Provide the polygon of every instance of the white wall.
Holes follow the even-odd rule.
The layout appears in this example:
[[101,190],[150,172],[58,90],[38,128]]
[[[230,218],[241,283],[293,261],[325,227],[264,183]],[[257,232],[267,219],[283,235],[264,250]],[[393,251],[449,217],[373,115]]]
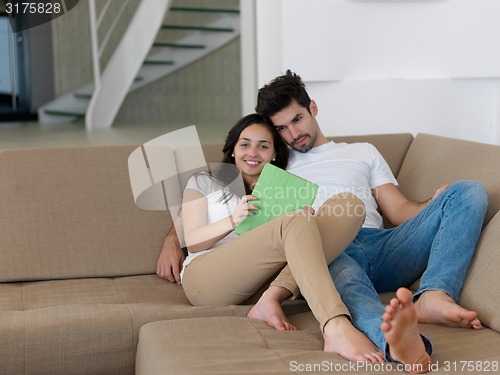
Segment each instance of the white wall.
[[[257,87],[289,69],[301,75],[311,95],[319,105],[318,119],[326,135],[408,132],[415,134],[422,132],[490,143],[500,143],[500,95],[500,0],[375,1],[321,0],[254,0],[255,34],[256,74]],[[244,111],[254,107],[248,98]]]

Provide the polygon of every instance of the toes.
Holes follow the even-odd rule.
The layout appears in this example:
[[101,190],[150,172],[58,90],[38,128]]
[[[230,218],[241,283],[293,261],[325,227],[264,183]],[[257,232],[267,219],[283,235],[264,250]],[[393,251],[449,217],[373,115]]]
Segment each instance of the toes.
[[390,301],[389,305],[386,306],[386,311],[388,307],[392,307],[393,309],[397,309],[400,305],[400,301],[396,298],[392,298]]
[[391,326],[389,323],[385,322],[383,322],[382,324],[381,322],[380,328],[382,332],[386,333],[390,330]]
[[385,322],[390,323],[394,318],[394,314],[387,312],[382,315],[382,320]]
[[471,328],[472,326],[471,321],[463,319],[459,322],[459,327],[464,328]]
[[386,362],[384,356],[379,352],[370,352],[372,353],[367,353],[366,352],[365,357],[368,361],[368,362],[377,363],[381,363]]
[[471,323],[472,328],[477,329],[481,329],[483,328],[482,324],[479,319],[474,319]]
[[395,312],[399,307],[399,303],[398,301],[396,306],[388,305],[385,307],[385,311],[390,314],[394,314]]
[[371,353],[365,353],[364,355],[366,363],[367,362],[373,363],[378,362],[375,356]]
[[413,298],[412,292],[409,290],[405,288],[399,288],[396,293],[397,298],[401,304],[407,304],[411,302]]
[[275,323],[271,324],[269,324],[275,328],[275,329],[280,330],[297,330],[297,328],[289,322],[287,321],[276,321]]
[[282,324],[275,324],[274,327],[275,329],[280,330],[286,330],[286,326]]

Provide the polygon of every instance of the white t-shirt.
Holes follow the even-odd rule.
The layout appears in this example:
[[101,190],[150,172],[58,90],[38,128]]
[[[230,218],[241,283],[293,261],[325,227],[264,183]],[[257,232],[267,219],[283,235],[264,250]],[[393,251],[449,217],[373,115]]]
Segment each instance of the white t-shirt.
[[397,185],[397,182],[384,158],[373,145],[366,143],[355,143],[351,144],[330,142],[313,148],[304,154],[291,149],[289,164],[287,170],[292,173],[311,181],[319,185],[319,190],[312,208],[317,209],[329,198],[341,192],[350,192],[362,199],[366,208],[366,219],[362,227],[382,228],[383,220],[377,209],[378,207],[371,190],[372,188],[389,183]]
[[[226,196],[230,193],[229,188],[225,186],[207,174],[196,174],[189,179],[185,189],[193,189],[203,194],[207,201],[207,224],[211,224],[227,217],[234,212],[240,199],[241,198],[233,194],[227,201]],[[212,248],[194,253],[189,253],[183,264],[183,269],[181,273],[181,281],[183,276],[184,267],[190,263],[195,258],[210,251],[215,248],[239,236],[233,231],[214,245]]]

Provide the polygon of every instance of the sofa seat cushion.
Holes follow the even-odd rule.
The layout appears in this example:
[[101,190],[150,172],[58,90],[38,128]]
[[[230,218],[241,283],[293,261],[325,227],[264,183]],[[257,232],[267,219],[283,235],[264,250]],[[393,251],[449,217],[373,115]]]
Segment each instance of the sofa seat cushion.
[[0,347],[0,374],[68,374],[68,368],[73,373],[87,374],[134,374],[135,354],[139,329],[143,324],[159,320],[211,316],[245,316],[249,306],[191,307],[181,287],[153,275],[102,279],[80,279],[0,284],[0,329],[2,340]]
[[[175,374],[223,374],[246,373],[288,374],[292,372],[307,373],[331,372],[336,373],[381,374],[391,366],[396,370],[396,364],[372,365],[353,363],[354,367],[349,367],[350,363],[337,355],[323,352],[323,339],[317,323],[311,312],[292,315],[289,320],[301,330],[293,331],[277,331],[262,322],[239,317],[200,318],[187,320],[166,321],[147,324],[140,329],[136,366],[136,375]],[[479,373],[478,367],[474,367],[474,371],[460,371],[465,361],[475,361],[474,366],[483,366],[483,372],[489,360],[490,372],[494,372],[493,361],[498,365],[500,354],[497,349],[500,344],[500,334],[488,329],[478,331],[429,325],[421,325],[421,330],[431,338],[434,344],[435,351],[433,358],[438,374],[463,373]],[[450,371],[447,365],[456,367],[459,371]],[[403,371],[393,371],[397,373],[406,373]]]

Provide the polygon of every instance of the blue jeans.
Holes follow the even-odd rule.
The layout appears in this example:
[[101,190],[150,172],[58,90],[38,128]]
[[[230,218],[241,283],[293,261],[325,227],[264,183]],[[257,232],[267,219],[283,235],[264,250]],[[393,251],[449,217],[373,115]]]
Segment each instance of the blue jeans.
[[[330,273],[343,301],[351,313],[353,325],[371,339],[386,355],[386,359],[391,360],[385,338],[380,329],[385,308],[378,297],[378,293],[396,290],[400,287],[407,287],[421,276],[420,287],[414,296],[414,301],[426,290],[443,290],[457,301],[482,228],[487,209],[488,199],[486,189],[479,183],[471,181],[461,181],[452,185],[427,205],[417,216],[392,229],[364,228],[346,250],[329,267]],[[426,337],[422,336],[428,353],[432,353],[432,345]]]

